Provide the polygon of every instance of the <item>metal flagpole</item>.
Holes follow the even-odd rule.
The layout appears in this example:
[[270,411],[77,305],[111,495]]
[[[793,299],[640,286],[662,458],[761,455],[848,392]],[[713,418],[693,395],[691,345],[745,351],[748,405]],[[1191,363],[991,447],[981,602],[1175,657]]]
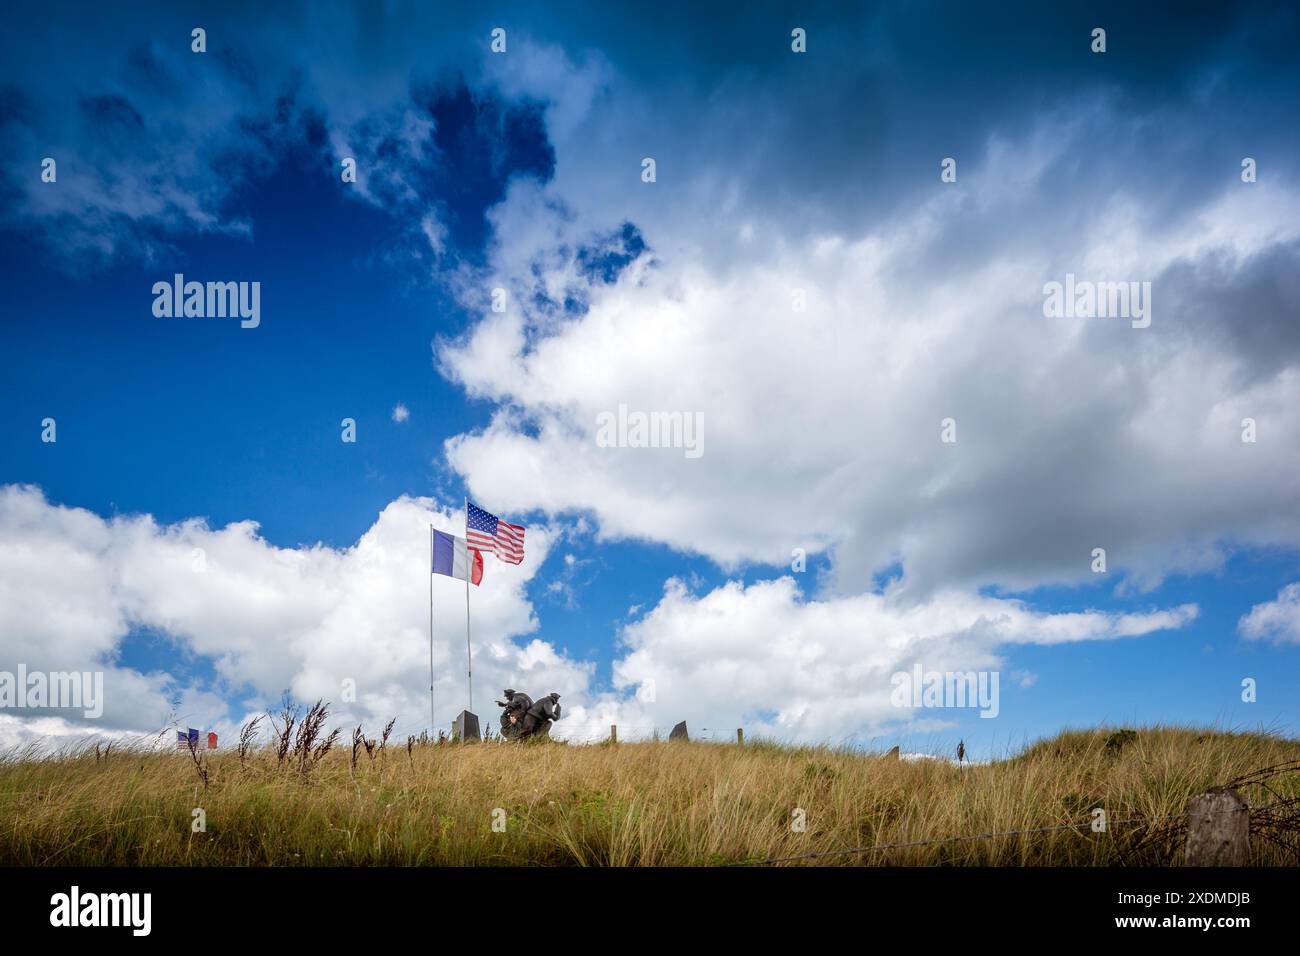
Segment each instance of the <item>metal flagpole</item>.
[[429,739],[433,740],[437,733],[438,724],[433,722],[433,525],[429,524],[429,531]]
[[[473,714],[472,691],[472,661],[470,641],[470,624],[469,601],[470,578],[472,571],[467,560],[466,577],[466,628],[467,650],[467,676],[468,682],[469,712]],[[466,541],[468,541],[468,507],[467,496],[464,500],[466,523]]]

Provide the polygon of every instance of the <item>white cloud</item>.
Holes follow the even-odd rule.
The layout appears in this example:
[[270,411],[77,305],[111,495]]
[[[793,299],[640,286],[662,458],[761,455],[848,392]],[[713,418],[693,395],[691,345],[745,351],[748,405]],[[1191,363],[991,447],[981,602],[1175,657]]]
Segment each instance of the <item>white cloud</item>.
[[[418,732],[428,725],[429,603],[433,584],[437,718],[443,728],[466,703],[464,586],[451,578],[429,576],[429,524],[451,530],[462,520],[429,499],[400,498],[388,505],[354,547],[277,548],[261,538],[253,521],[212,529],[198,519],[161,527],[149,516],[100,517],[84,510],[51,505],[36,489],[4,485],[0,497],[0,658],[36,670],[105,670],[105,716],[91,727],[140,732],[158,729],[173,710],[185,721],[229,735],[235,724],[225,719],[226,699],[241,701],[252,711],[275,705],[285,688],[301,700],[332,699],[338,720],[363,720],[370,726],[398,716],[398,732]],[[474,632],[476,705],[480,714],[492,714],[483,704],[509,682],[526,687],[566,688],[582,693],[592,668],[558,654],[542,640],[523,642],[538,626],[523,589],[545,559],[553,537],[548,527],[529,528],[529,561],[520,567],[492,560],[470,598]],[[181,656],[211,658],[218,680],[210,689],[179,684],[167,672],[142,674],[120,664],[121,643],[132,628],[159,632]],[[356,681],[357,703],[341,702],[343,679]]]
[[31,746],[40,753],[90,740],[107,745],[116,741],[136,743],[142,742],[140,735],[127,731],[101,729],[93,725],[75,722],[60,716],[19,716],[12,714],[0,713],[0,751]]
[[[100,517],[84,510],[53,505],[32,487],[3,486],[0,500],[0,658],[36,670],[105,670],[105,718],[87,723],[69,713],[32,711],[2,715],[0,745],[33,739],[154,732],[173,714],[183,725],[213,729],[229,741],[242,718],[277,704],[284,688],[300,700],[331,699],[336,721],[376,727],[396,715],[399,736],[427,727],[429,584],[434,586],[437,724],[445,728],[465,703],[463,584],[429,574],[428,527],[456,528],[459,516],[428,499],[400,498],[388,505],[353,547],[278,548],[261,538],[253,521],[212,529],[198,519],[160,526],[149,516]],[[790,577],[744,586],[735,581],[696,597],[681,580],[670,580],[658,605],[622,628],[611,691],[593,689],[594,663],[570,658],[541,633],[524,589],[544,565],[557,536],[550,527],[529,528],[529,559],[520,567],[489,560],[483,585],[471,591],[476,711],[490,723],[497,712],[488,702],[505,686],[562,694],[567,713],[554,732],[563,739],[600,739],[614,723],[629,740],[686,719],[696,731],[745,727],[753,734],[804,740],[862,738],[913,719],[888,704],[890,674],[920,661],[930,670],[997,669],[1000,646],[1131,637],[1184,625],[1196,616],[1193,606],[1136,614],[1043,614],[1018,601],[949,592],[920,603],[881,593],[803,601]],[[173,646],[177,661],[194,656],[211,661],[216,681],[176,680],[178,666],[143,674],[122,663],[122,643],[129,631],[145,628]],[[359,698],[353,705],[341,701],[343,680],[355,680]],[[582,565],[559,562],[562,575]],[[242,716],[227,718],[231,703]]]
[[[942,587],[999,586],[1013,590],[1091,580],[1091,549],[1105,546],[1116,583],[1146,590],[1170,574],[1218,569],[1227,543],[1300,545],[1296,484],[1300,445],[1281,437],[1300,432],[1300,370],[1292,365],[1266,377],[1254,374],[1251,357],[1198,330],[1196,268],[1211,260],[1233,281],[1263,257],[1300,241],[1300,194],[1283,180],[1257,190],[1221,189],[1174,221],[1155,220],[1138,197],[1118,190],[1101,206],[1080,198],[1065,231],[1035,217],[1055,188],[1042,172],[1071,143],[1096,131],[1086,122],[1035,133],[1018,148],[996,140],[982,163],[965,164],[962,182],[977,195],[1015,181],[1034,196],[1009,196],[1021,225],[990,234],[977,249],[950,249],[950,235],[990,211],[953,191],[851,234],[791,234],[784,222],[746,221],[758,238],[741,249],[718,244],[713,221],[648,214],[645,232],[652,251],[609,286],[583,277],[574,243],[611,229],[617,221],[570,212],[581,203],[562,185],[519,184],[492,216],[510,245],[497,250],[498,282],[515,282],[508,314],[485,315],[465,339],[439,347],[440,366],[472,395],[495,400],[500,409],[485,429],[448,440],[447,458],[477,493],[512,509],[594,513],[600,537],[643,539],[706,555],[727,567],[749,561],[783,565],[795,546],[834,553],[833,588],[848,595],[869,588],[873,575],[901,560],[905,586],[923,595]],[[1152,328],[1132,329],[1127,320],[1044,319],[1041,287],[1067,273],[1154,283]],[[704,457],[686,461],[680,451],[597,447],[596,419],[625,402],[632,409],[701,412],[708,435]],[[590,307],[577,317],[537,303],[537,292],[553,299],[578,288]],[[1270,441],[1240,442],[1240,419],[1248,415],[1267,422]],[[940,443],[940,421],[951,416],[959,423],[957,444]],[[1231,299],[1212,318],[1214,330],[1234,324]],[[791,310],[795,288],[807,291],[807,312]]]
[[[620,655],[614,666],[614,686],[622,695],[605,694],[593,703],[573,708],[556,735],[592,740],[608,732],[608,726],[668,728],[679,719],[691,727],[730,730],[743,725],[749,735],[784,739],[865,741],[926,717],[955,718],[955,711],[914,712],[890,705],[891,675],[920,663],[925,671],[1003,671],[999,650],[1016,645],[1117,639],[1182,628],[1198,616],[1194,604],[1140,615],[1094,611],[1056,615],[1037,611],[1020,601],[946,591],[918,604],[886,593],[802,601],[791,577],[744,586],[734,581],[703,595],[693,595],[682,581],[668,581],[662,600],[641,619],[623,628]],[[639,688],[653,688],[653,705],[638,699]],[[1003,701],[1001,714],[1014,720],[1014,707]],[[1001,689],[1010,689],[1016,675],[1007,674]]]
[[1239,630],[1243,637],[1252,640],[1269,640],[1279,644],[1300,644],[1300,581],[1283,587],[1274,601],[1257,604],[1239,621]]
[[403,423],[409,420],[410,416],[410,411],[402,402],[397,403],[392,412],[392,420],[397,423]]
[[483,76],[496,84],[502,93],[509,98],[542,97],[546,105],[548,136],[553,142],[569,143],[582,124],[590,119],[592,103],[614,79],[612,67],[598,51],[586,50],[577,64],[561,47],[530,37],[522,37],[517,34],[512,40],[512,51],[508,57],[488,56],[482,63]]

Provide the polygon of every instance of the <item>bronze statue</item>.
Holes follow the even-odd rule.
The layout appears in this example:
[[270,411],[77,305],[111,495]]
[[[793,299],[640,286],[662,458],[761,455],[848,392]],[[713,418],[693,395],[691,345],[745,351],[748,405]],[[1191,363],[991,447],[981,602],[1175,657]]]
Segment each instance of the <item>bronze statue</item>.
[[504,690],[505,701],[497,700],[497,705],[503,708],[500,720],[502,736],[507,739],[514,739],[518,737],[522,729],[526,713],[533,705],[533,701],[529,695],[508,688]]
[[560,695],[554,692],[534,702],[528,695],[506,689],[506,701],[497,701],[498,706],[503,707],[501,718],[501,733],[507,740],[520,740],[532,737],[547,737],[552,723],[561,718]]

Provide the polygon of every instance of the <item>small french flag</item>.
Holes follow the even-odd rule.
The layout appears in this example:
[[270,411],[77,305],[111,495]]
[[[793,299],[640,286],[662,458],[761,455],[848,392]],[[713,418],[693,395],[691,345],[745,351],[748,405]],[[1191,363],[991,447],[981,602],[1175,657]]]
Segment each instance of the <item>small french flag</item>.
[[462,580],[467,580],[477,586],[481,582],[483,575],[483,560],[482,553],[476,549],[468,548],[466,539],[435,530],[433,536],[432,571],[436,574],[441,574]]
[[[194,728],[187,728],[187,731],[177,731],[177,748],[182,750],[195,749],[200,749],[201,732]],[[217,749],[218,735],[214,732],[208,732],[207,737],[207,749]]]

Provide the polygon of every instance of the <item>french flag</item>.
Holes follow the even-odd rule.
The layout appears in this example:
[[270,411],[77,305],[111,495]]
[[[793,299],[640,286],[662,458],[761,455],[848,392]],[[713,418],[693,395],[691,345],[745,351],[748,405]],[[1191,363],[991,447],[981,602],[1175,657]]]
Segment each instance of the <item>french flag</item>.
[[482,580],[484,562],[480,550],[468,548],[466,539],[438,531],[433,531],[432,571],[437,574],[441,574],[462,580],[467,580],[477,586]]
[[[177,730],[177,748],[182,750],[189,749],[200,749],[201,732],[194,728],[187,728],[186,732]],[[218,735],[214,732],[209,732],[206,737],[207,743],[207,749],[217,749]]]

